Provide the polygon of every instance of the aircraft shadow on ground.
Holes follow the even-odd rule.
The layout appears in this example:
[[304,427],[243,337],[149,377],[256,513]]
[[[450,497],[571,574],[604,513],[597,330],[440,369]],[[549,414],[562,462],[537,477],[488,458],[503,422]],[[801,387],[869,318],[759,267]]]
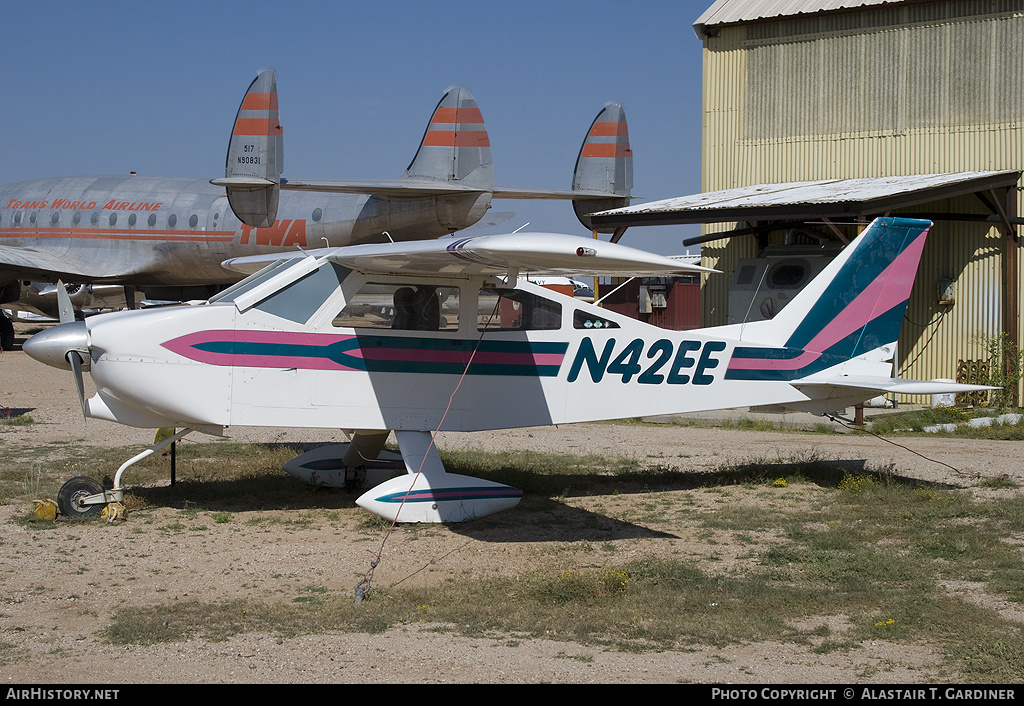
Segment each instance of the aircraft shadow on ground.
[[603,542],[627,539],[679,539],[678,535],[650,528],[643,525],[615,518],[602,513],[562,503],[550,498],[525,496],[519,506],[501,513],[476,520],[448,525],[453,533],[480,541],[499,543],[530,542]]
[[[218,512],[339,510],[356,508],[355,501],[364,489],[352,490],[315,488],[282,474],[282,478],[260,480],[260,488],[254,488],[250,480],[208,481],[180,480],[173,486],[130,487],[130,493],[138,497],[146,506]],[[528,542],[607,541],[630,538],[676,538],[670,534],[563,503],[553,498],[526,494],[518,507],[485,518],[446,525],[454,533],[487,542]],[[372,517],[367,511],[366,516],[369,521]]]
[[[870,473],[865,460],[832,460],[790,463],[752,464],[711,471],[694,472],[659,469],[614,475],[592,474],[534,474],[518,470],[479,472],[473,475],[524,489],[524,498],[516,508],[488,517],[449,525],[451,532],[480,541],[495,542],[525,542],[610,541],[629,538],[677,538],[673,534],[562,502],[573,497],[616,496],[762,483],[775,478],[796,476],[821,487],[836,487],[846,476]],[[233,512],[287,510],[331,510],[352,509],[363,489],[329,489],[312,487],[283,473],[254,479],[198,480],[180,477],[176,486],[135,487],[129,490],[150,506]],[[898,484],[950,488],[948,484],[928,483],[888,472],[887,481]],[[468,473],[472,469],[458,468],[459,472]]]

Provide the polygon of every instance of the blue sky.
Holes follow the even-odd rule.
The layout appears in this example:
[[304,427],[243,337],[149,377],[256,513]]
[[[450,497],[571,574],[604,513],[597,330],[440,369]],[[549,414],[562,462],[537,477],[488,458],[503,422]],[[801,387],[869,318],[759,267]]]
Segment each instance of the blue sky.
[[[489,130],[497,185],[569,189],[572,168],[586,129],[606,101],[624,104],[634,153],[635,193],[641,202],[700,192],[701,46],[690,27],[712,0],[654,1],[631,6],[613,1],[421,2],[289,2],[55,2],[5,3],[2,24],[6,137],[0,169],[0,183],[54,176],[137,173],[156,176],[221,177],[230,125],[246,87],[261,67],[276,69],[285,137],[285,176],[294,179],[390,179],[398,177],[412,157],[434,106],[448,86],[465,85],[477,99]],[[502,230],[512,230],[529,221],[529,229],[588,235],[565,202],[498,201],[493,210],[517,212]],[[664,254],[682,253],[682,239],[700,232],[693,226],[630,229],[622,242]]]

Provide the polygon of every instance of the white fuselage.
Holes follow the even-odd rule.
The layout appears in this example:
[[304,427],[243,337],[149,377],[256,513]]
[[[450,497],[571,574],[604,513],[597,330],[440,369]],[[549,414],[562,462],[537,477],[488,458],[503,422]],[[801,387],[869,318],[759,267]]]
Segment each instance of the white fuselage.
[[[558,320],[542,330],[480,330],[478,298],[485,278],[439,279],[436,284],[458,289],[457,324],[447,310],[448,329],[428,331],[334,326],[335,317],[368,278],[353,272],[314,309],[285,320],[264,303],[249,306],[227,301],[195,306],[102,315],[88,319],[91,372],[99,393],[89,403],[89,415],[139,426],[186,426],[216,432],[230,426],[281,426],[375,430],[479,430],[587,421],[753,405],[805,402],[810,398],[782,379],[751,384],[748,379],[729,379],[730,362],[742,341],[718,336],[714,329],[684,333],[660,329],[521,281],[517,289],[558,305]],[[431,285],[426,277],[374,277],[372,282]],[[879,372],[885,365],[850,360],[844,365],[855,373]]]

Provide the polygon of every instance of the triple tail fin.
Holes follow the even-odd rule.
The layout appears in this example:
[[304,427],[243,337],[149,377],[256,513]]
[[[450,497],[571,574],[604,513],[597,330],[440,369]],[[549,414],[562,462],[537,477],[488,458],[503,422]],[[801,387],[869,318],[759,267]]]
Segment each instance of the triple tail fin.
[[455,182],[465,187],[490,192],[493,188],[493,166],[489,138],[481,112],[476,101],[466,88],[456,87],[448,90],[435,108],[415,156],[404,174],[405,179],[416,181]]
[[[573,207],[578,219],[587,228],[593,230],[590,214],[600,211],[629,206],[633,183],[633,155],[630,145],[624,107],[618,103],[608,103],[591,124],[579,153],[574,171],[572,189],[581,196],[590,194],[586,199],[578,198],[573,200]],[[613,228],[598,232],[613,232]]]
[[892,357],[931,221],[897,218],[877,218],[772,320],[729,326],[747,346],[737,347],[726,378],[796,380],[854,358],[876,361],[888,360]]
[[267,69],[259,73],[246,92],[235,118],[227,153],[224,179],[210,180],[213,184],[225,187],[231,208],[240,221],[252,227],[269,227],[276,219],[284,157],[283,152],[283,129],[280,123],[275,71]]

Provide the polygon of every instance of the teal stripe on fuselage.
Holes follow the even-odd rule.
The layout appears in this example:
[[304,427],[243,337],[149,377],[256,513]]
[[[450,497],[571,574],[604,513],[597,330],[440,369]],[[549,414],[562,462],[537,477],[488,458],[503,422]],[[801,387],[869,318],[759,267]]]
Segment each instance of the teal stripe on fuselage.
[[[563,342],[504,341],[463,339],[416,338],[393,336],[361,336],[325,345],[283,342],[212,341],[195,344],[192,348],[219,355],[237,356],[246,365],[257,359],[259,367],[277,367],[292,362],[299,368],[303,359],[327,359],[344,368],[369,372],[393,372],[431,374],[463,374],[471,353],[475,356],[467,373],[471,375],[530,376],[553,377],[557,375],[569,343]],[[548,362],[523,361],[532,356],[544,356]]]

